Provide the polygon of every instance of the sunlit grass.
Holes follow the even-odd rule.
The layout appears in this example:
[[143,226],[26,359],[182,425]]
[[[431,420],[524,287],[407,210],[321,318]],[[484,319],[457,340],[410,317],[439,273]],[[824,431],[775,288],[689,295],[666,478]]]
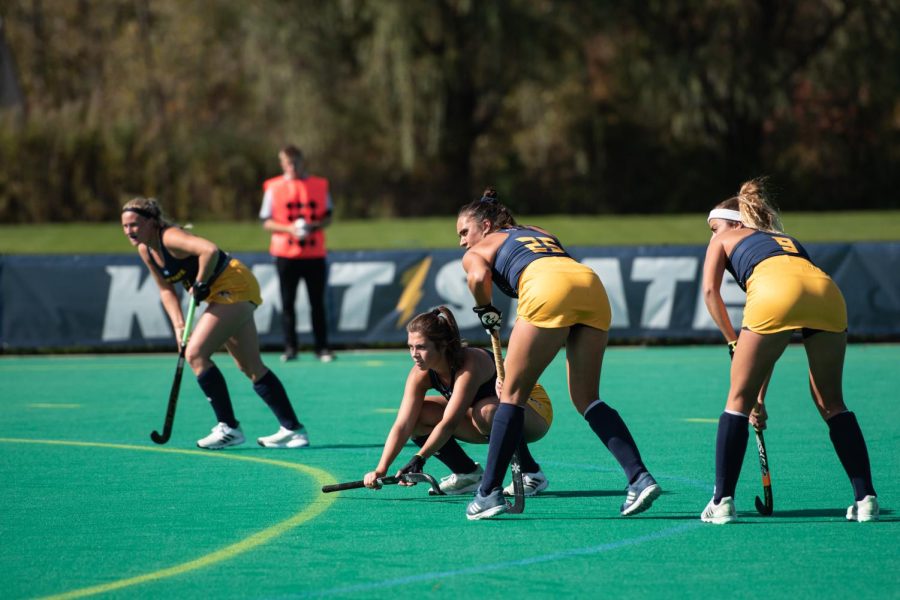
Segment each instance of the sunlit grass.
[[[710,237],[703,214],[680,215],[576,216],[555,215],[522,217],[521,222],[540,226],[552,231],[568,246],[636,245],[687,245],[705,244]],[[427,248],[456,248],[455,219],[451,217],[411,219],[337,220],[328,230],[328,246],[334,250],[345,250]],[[56,254],[133,253],[118,224],[75,223],[71,224],[19,225],[0,225],[0,254]],[[786,232],[805,242],[900,241],[900,211],[865,211],[867,212],[788,213],[783,216]],[[211,239],[228,251],[247,252],[266,252],[270,238],[257,221],[247,222],[194,222],[194,233]]]

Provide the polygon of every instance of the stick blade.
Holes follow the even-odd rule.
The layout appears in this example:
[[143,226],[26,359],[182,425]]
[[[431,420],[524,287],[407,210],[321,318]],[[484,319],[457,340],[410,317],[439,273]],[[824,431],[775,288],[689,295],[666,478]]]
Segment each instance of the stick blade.
[[512,474],[512,480],[514,492],[514,500],[507,512],[511,514],[520,514],[524,512],[525,508],[524,483],[517,448],[510,466]]
[[764,516],[771,516],[773,513],[773,506],[769,503],[765,503],[757,496],[755,499],[755,506],[758,513]]
[[151,432],[150,437],[153,442],[160,445],[167,443],[170,438],[171,433],[166,433],[160,434],[155,430]]

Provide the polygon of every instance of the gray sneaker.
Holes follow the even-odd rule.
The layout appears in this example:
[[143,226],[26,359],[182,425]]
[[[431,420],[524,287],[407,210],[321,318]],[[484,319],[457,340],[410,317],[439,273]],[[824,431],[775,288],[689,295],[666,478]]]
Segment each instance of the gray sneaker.
[[644,511],[650,507],[655,499],[661,494],[661,489],[649,472],[645,472],[639,477],[635,483],[628,486],[627,491],[626,499],[620,509],[621,515],[626,516],[639,513]]
[[482,496],[480,489],[476,492],[474,499],[467,505],[466,513],[468,520],[476,520],[490,518],[508,511],[511,505],[505,500],[501,487],[496,487],[486,496]]

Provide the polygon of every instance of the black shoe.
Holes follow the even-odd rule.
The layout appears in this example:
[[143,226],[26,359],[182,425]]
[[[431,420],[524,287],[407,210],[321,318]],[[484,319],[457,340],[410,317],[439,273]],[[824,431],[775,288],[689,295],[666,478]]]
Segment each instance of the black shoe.
[[292,361],[297,359],[297,354],[295,349],[290,347],[285,349],[285,351],[280,358],[282,362]]

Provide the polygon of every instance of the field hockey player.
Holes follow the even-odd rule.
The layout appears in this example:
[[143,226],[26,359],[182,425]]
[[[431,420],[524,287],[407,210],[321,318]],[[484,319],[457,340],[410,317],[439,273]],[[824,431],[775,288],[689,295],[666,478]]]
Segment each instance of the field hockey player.
[[734,496],[748,440],[748,420],[762,388],[795,331],[800,331],[808,360],[809,386],[814,404],[827,424],[834,449],[852,484],[855,499],[845,515],[849,521],[873,521],[879,518],[879,507],[872,479],[867,447],[855,415],[847,409],[843,399],[842,378],[847,341],[847,311],[842,293],[832,279],[812,262],[805,248],[794,238],[783,233],[779,214],[767,198],[762,179],[743,183],[738,194],[717,205],[709,214],[707,221],[712,233],[705,258],[703,274],[703,294],[710,314],[727,341],[733,341],[735,331],[720,292],[723,275],[726,269],[747,293],[740,336],[733,348],[730,385],[724,413],[720,416],[716,443],[715,486],[713,497],[700,515],[704,522],[723,524],[737,520]]
[[207,308],[199,318],[186,347],[185,358],[215,413],[217,423],[209,435],[197,441],[198,448],[219,449],[242,444],[246,439],[236,418],[225,379],[211,358],[212,354],[224,345],[242,372],[252,381],[254,391],[264,400],[279,422],[279,430],[273,435],[258,438],[258,443],[264,447],[295,448],[307,446],[309,442],[305,428],[298,419],[281,382],[262,362],[253,312],[262,303],[258,281],[247,267],[221,250],[211,241],[191,234],[167,221],[156,199],[137,197],[124,204],[121,215],[123,231],[140,256],[158,285],[162,304],[174,327],[177,340],[181,340],[185,322],[174,284],[181,282],[190,292],[195,303],[206,302]]
[[[440,488],[446,495],[472,493],[482,481],[483,469],[469,457],[456,440],[480,444],[486,443],[499,402],[495,389],[496,371],[493,354],[485,349],[466,347],[461,339],[455,318],[447,307],[442,306],[418,315],[407,324],[409,352],[415,364],[408,374],[399,411],[386,440],[380,461],[375,469],[364,476],[366,486],[374,489],[379,487],[377,479],[384,476],[409,438],[421,448],[396,475],[422,472],[426,460],[433,455],[448,467],[452,473],[440,481]],[[526,404],[524,423],[524,438],[527,443],[537,441],[546,434],[552,421],[552,408],[549,398],[540,385],[535,385]],[[526,495],[533,495],[547,488],[548,480],[524,443],[520,452]],[[441,395],[426,395],[432,388]],[[511,483],[506,492],[513,495]]]
[[500,484],[522,435],[527,399],[538,378],[565,344],[566,351],[569,391],[573,404],[624,469],[627,481],[626,500],[619,509],[623,517],[645,511],[662,491],[644,464],[634,440],[619,413],[599,398],[600,373],[611,320],[610,305],[603,285],[594,271],[574,260],[553,235],[540,228],[519,226],[506,207],[498,201],[496,191],[489,187],[481,198],[466,205],[459,211],[457,225],[459,244],[466,249],[463,259],[468,285],[476,304],[474,310],[488,333],[500,330],[501,312],[491,304],[493,283],[511,298],[518,298],[517,315],[509,340],[505,362],[506,372],[499,406],[493,421],[484,478],[466,513],[470,520],[490,517],[505,511]]

